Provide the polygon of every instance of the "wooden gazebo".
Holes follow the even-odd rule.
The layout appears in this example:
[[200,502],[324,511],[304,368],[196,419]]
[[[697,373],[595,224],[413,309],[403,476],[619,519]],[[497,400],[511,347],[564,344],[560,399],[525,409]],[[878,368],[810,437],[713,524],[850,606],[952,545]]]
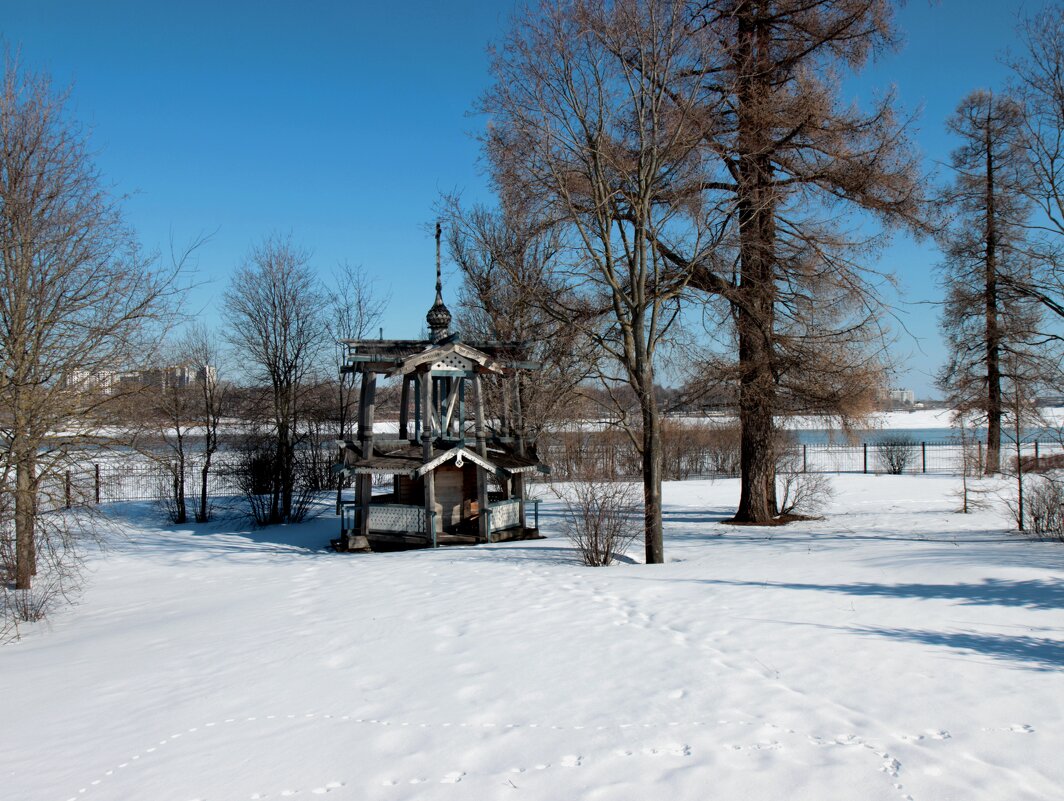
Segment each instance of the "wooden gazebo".
[[[338,550],[359,551],[491,542],[538,537],[538,502],[527,500],[525,478],[529,473],[548,472],[521,437],[503,437],[490,430],[484,407],[484,376],[496,376],[508,381],[519,369],[532,369],[537,366],[520,360],[521,348],[513,342],[464,342],[449,330],[452,317],[442,301],[438,228],[436,298],[426,317],[431,334],[429,340],[346,340],[343,371],[361,374],[357,441],[340,441],[343,458],[336,471],[355,479],[355,499],[342,504],[341,537],[333,543]],[[374,432],[377,377],[402,377],[398,436],[383,436]],[[373,476],[392,475],[392,492],[373,495]],[[497,478],[498,491],[489,492],[490,476]],[[524,430],[517,420],[516,431]]]

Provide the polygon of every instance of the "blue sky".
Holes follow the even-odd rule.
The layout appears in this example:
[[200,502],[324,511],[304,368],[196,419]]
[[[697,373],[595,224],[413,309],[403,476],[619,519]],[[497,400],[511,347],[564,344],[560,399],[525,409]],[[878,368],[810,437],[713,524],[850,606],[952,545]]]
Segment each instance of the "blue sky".
[[[342,260],[362,265],[393,300],[383,322],[386,336],[417,336],[432,298],[433,244],[428,227],[440,191],[461,190],[469,198],[487,198],[475,134],[483,122],[468,112],[489,81],[487,45],[502,38],[516,3],[485,0],[389,3],[345,2],[203,2],[159,3],[125,0],[0,0],[0,33],[8,45],[20,48],[25,66],[50,72],[58,85],[73,85],[72,110],[88,126],[100,169],[118,192],[130,194],[126,212],[147,248],[166,251],[171,235],[179,244],[209,231],[215,235],[198,253],[198,286],[191,298],[192,308],[214,322],[227,279],[251,245],[273,232],[287,233],[314,252],[314,263],[324,274]],[[846,84],[858,101],[894,83],[906,108],[921,111],[915,137],[930,166],[947,158],[951,146],[942,123],[972,88],[1001,86],[1006,73],[995,58],[1015,41],[1016,12],[1037,10],[1042,3],[1007,0],[911,0],[897,16],[906,44]],[[904,292],[895,309],[913,336],[903,332],[894,352],[908,367],[897,383],[930,393],[932,375],[944,358],[930,302],[940,297],[931,272],[939,257],[933,243],[901,239],[886,252],[879,267],[896,271]]]

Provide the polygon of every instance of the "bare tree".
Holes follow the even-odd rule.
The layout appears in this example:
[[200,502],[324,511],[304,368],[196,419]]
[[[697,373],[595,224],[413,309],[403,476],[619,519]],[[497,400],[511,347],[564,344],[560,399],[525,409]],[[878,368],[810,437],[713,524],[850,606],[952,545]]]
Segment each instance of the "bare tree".
[[181,342],[180,350],[183,361],[193,370],[191,390],[193,397],[190,401],[193,416],[198,430],[202,431],[203,443],[201,451],[199,499],[195,515],[197,522],[203,523],[210,519],[209,478],[214,457],[220,446],[219,431],[222,418],[232,403],[232,388],[220,373],[222,358],[221,346],[215,334],[202,324],[194,324],[186,332]]
[[6,491],[12,491],[16,552],[15,584],[17,589],[30,590],[41,554],[55,561],[67,556],[74,532],[65,526],[63,515],[52,515],[48,488],[83,456],[87,448],[113,441],[97,424],[120,393],[107,390],[119,372],[151,358],[160,328],[171,310],[174,274],[154,269],[138,249],[134,235],[123,219],[119,201],[107,193],[89,154],[85,138],[65,109],[66,94],[54,92],[47,77],[25,72],[11,55],[6,55],[0,89],[0,426],[8,443]]
[[1023,108],[1023,144],[1026,150],[1028,175],[1023,187],[1035,210],[1035,216],[1024,223],[1029,237],[1028,249],[1031,257],[1042,269],[1024,278],[1025,282],[1013,282],[1008,274],[1002,278],[1015,291],[1039,303],[1053,323],[1041,330],[1047,340],[1060,344],[1064,339],[1060,327],[1064,322],[1064,7],[1050,5],[1034,15],[1021,20],[1020,31],[1026,52],[1008,59],[1014,78],[1012,91]]
[[1028,192],[1030,181],[1023,130],[1023,108],[1010,97],[979,90],[966,97],[946,126],[962,141],[950,159],[957,178],[945,197],[955,211],[954,221],[941,237],[945,254],[944,279],[947,295],[941,324],[950,346],[950,358],[938,380],[956,409],[979,413],[987,425],[986,474],[993,474],[1001,470],[1002,421],[1004,408],[1002,362],[1008,357],[1029,362],[1034,356],[1040,314],[1027,294],[1018,288],[1032,284],[1035,266],[1028,250],[1026,222],[1030,215]]
[[[523,430],[502,432],[527,438],[534,446],[540,434],[554,421],[571,419],[573,407],[580,395],[580,384],[589,377],[592,360],[590,342],[580,329],[553,312],[558,306],[556,297],[567,290],[554,274],[564,250],[561,230],[526,209],[491,210],[482,206],[464,207],[456,195],[443,198],[449,251],[462,273],[463,282],[458,327],[466,334],[483,339],[519,343],[519,358],[539,365],[531,377],[519,372],[514,380],[497,381],[485,376],[489,416],[507,426],[520,418]],[[520,417],[513,412],[516,406],[521,409]]]
[[310,253],[293,243],[289,237],[273,236],[252,248],[244,263],[234,275],[224,296],[228,327],[227,337],[252,376],[269,387],[268,406],[274,444],[268,523],[291,522],[299,511],[293,503],[297,473],[296,445],[299,432],[302,397],[323,353],[327,336],[323,314],[328,300],[310,266]]
[[[382,316],[387,304],[387,298],[378,295],[370,278],[361,267],[344,262],[334,272],[325,321],[328,338],[332,341],[333,369],[331,380],[335,380],[338,439],[349,439],[356,388],[356,373],[346,373],[341,370],[345,362],[345,355],[340,341],[346,339],[364,339],[369,337]],[[344,476],[339,476],[336,483],[336,513],[340,514]]]
[[166,486],[160,488],[164,507],[171,522],[181,525],[188,521],[188,512],[186,479],[189,460],[189,439],[195,424],[195,396],[193,390],[185,380],[176,379],[176,361],[172,358],[167,359],[165,355],[176,356],[176,350],[163,351],[165,363],[174,367],[158,372],[158,379],[145,395],[151,398],[152,415],[156,418],[165,449],[161,454],[149,450],[149,454],[165,468]]
[[485,142],[504,208],[530,209],[559,227],[567,268],[554,273],[564,290],[542,306],[595,342],[598,349],[619,368],[616,377],[634,393],[639,411],[639,423],[625,428],[642,458],[646,563],[662,563],[660,413],[655,392],[655,376],[661,347],[675,322],[691,271],[668,264],[658,243],[673,243],[677,236],[691,252],[708,251],[719,226],[711,208],[677,192],[675,186],[691,181],[701,168],[697,126],[685,109],[696,105],[697,80],[675,87],[673,78],[692,42],[679,22],[684,10],[679,2],[561,2],[545,4],[538,15],[519,19],[493,62],[494,85],[481,106],[493,119]]

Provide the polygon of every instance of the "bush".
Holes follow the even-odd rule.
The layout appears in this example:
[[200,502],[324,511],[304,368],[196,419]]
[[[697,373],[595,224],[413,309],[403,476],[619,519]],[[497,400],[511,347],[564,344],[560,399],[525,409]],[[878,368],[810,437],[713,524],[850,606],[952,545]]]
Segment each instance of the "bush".
[[879,442],[876,446],[878,460],[884,471],[890,474],[899,475],[905,472],[916,461],[917,449],[917,443],[909,437],[903,437],[897,439]]
[[563,532],[576,547],[584,564],[591,566],[603,566],[611,564],[617,556],[624,553],[639,533],[640,528],[634,519],[639,509],[636,484],[599,480],[569,483],[558,493],[564,504],[562,519]]
[[1024,529],[1034,536],[1043,539],[1057,540],[1064,542],[1064,474],[1048,474],[1031,478],[1024,494]]
[[781,437],[777,446],[779,454],[777,458],[777,494],[780,518],[793,518],[813,516],[819,513],[835,494],[830,476],[822,473],[809,473],[801,471],[801,456],[796,443]]
[[740,430],[737,424],[677,421],[665,419],[661,426],[663,461],[663,479],[668,480],[685,480],[693,476],[704,475],[738,475],[740,468]]

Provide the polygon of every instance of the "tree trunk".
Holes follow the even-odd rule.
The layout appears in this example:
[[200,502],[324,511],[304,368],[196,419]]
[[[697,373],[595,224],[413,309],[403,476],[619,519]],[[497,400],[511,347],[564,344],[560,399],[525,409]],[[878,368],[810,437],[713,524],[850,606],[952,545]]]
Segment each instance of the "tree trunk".
[[651,384],[649,397],[641,398],[643,425],[642,440],[643,444],[642,465],[644,499],[645,560],[647,564],[660,564],[664,562],[663,550],[661,469],[662,465],[662,448],[659,416]]
[[14,451],[16,476],[15,500],[16,570],[16,589],[29,590],[32,586],[32,580],[36,573],[36,501],[35,460],[33,455],[23,451]]
[[769,524],[777,515],[775,488],[775,440],[773,418],[776,401],[776,386],[773,374],[773,348],[775,299],[776,199],[770,149],[769,131],[765,131],[764,106],[770,102],[771,88],[768,84],[768,54],[763,23],[754,22],[754,9],[747,8],[739,14],[739,41],[743,74],[739,86],[738,133],[739,150],[738,179],[740,283],[736,305],[739,342],[741,453],[741,494],[734,522]]
[[997,276],[997,237],[995,199],[995,168],[989,121],[986,127],[986,177],[985,310],[986,365],[987,373],[987,450],[985,474],[992,475],[1000,472],[1001,427],[1003,408],[1001,393],[1000,351],[1001,334],[998,319]]
[[199,510],[197,517],[197,521],[201,523],[208,521],[208,478],[210,467],[210,458],[208,455],[201,469],[201,488]]

